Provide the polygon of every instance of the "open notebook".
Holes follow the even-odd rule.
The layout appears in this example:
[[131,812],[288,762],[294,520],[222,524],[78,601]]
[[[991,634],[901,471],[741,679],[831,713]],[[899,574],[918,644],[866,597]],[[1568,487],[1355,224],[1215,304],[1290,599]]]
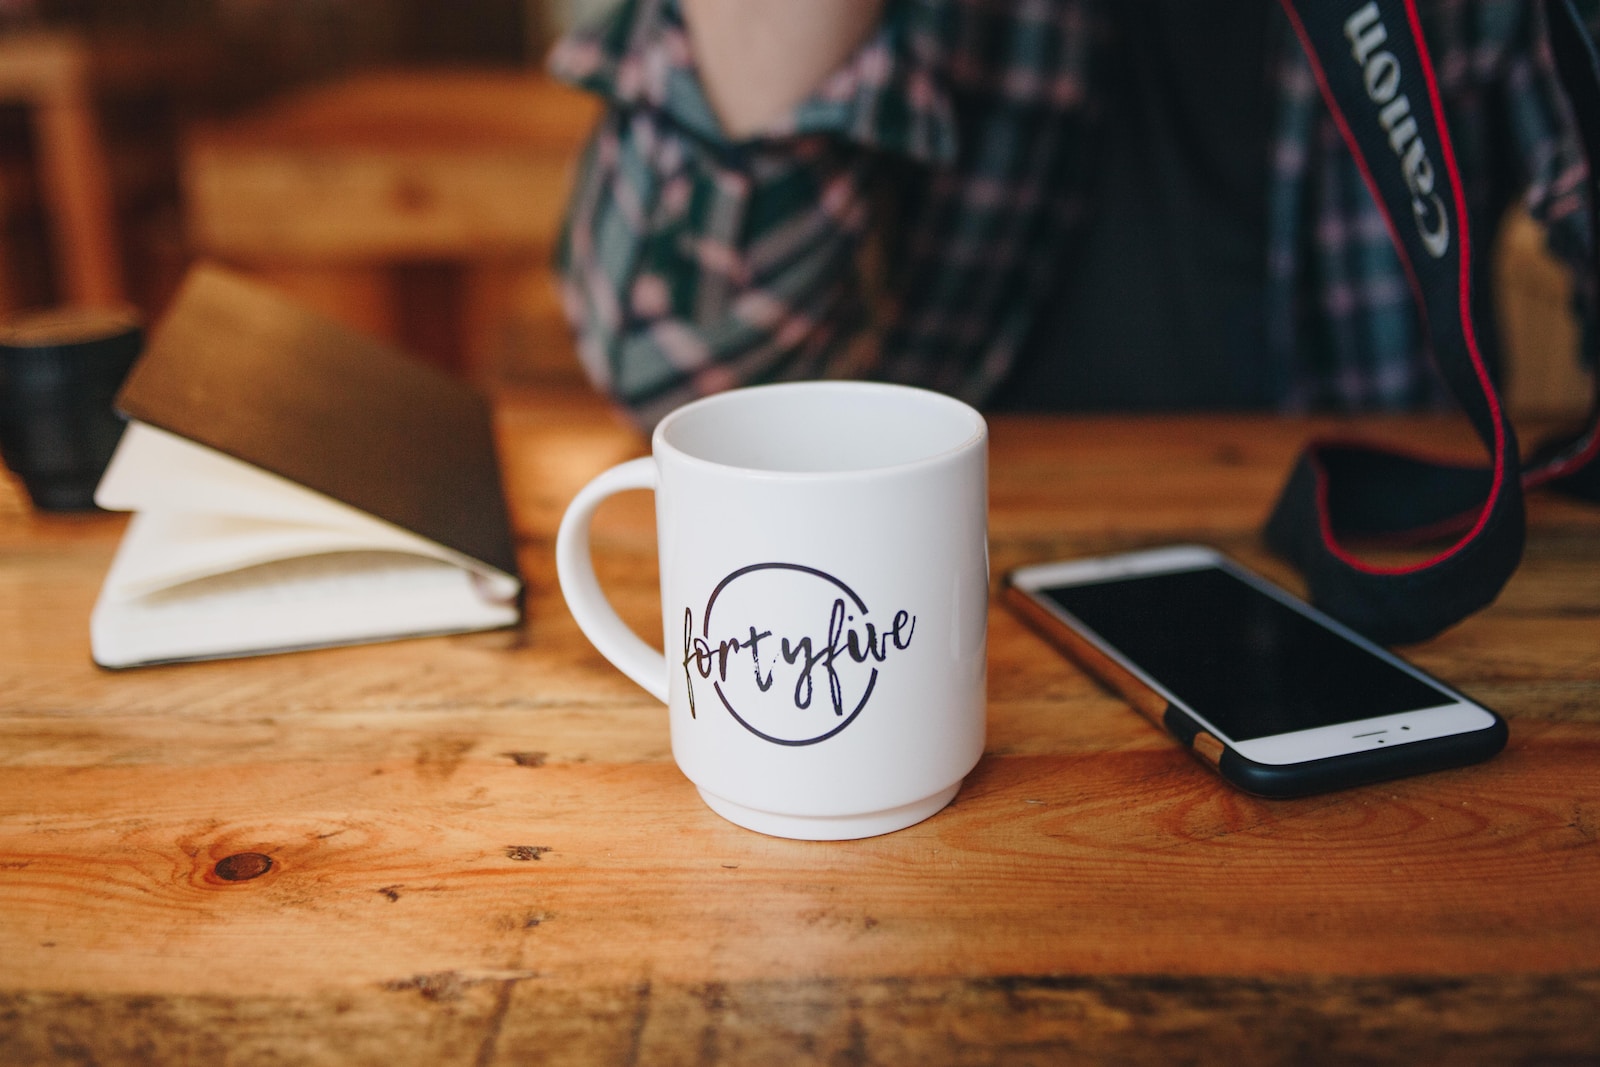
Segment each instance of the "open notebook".
[[90,619],[94,661],[111,668],[512,626],[521,619],[521,592],[486,405],[465,385],[280,299],[268,290],[210,267],[191,275],[117,400],[131,421],[95,495],[100,507],[134,512]]

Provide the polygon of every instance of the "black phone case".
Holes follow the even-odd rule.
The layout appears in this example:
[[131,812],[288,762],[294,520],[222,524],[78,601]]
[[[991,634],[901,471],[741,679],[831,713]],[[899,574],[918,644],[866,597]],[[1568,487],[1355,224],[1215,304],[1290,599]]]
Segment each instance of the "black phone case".
[[1289,765],[1271,765],[1249,760],[1206,731],[1187,711],[1172,704],[1084,636],[1052,614],[1025,591],[1013,585],[1008,575],[1002,586],[1002,598],[1023,621],[1095,677],[1102,681],[1236,787],[1255,795],[1272,798],[1290,798],[1317,794],[1472,764],[1492,757],[1506,745],[1509,731],[1506,722],[1490,708],[1494,723],[1482,730]]
[[1202,759],[1213,765],[1220,775],[1246,792],[1273,799],[1305,796],[1468,765],[1488,759],[1505,747],[1509,733],[1504,719],[1488,708],[1494,723],[1479,731],[1288,765],[1271,765],[1252,761],[1213,738],[1181,708],[1168,704],[1162,718],[1164,728]]

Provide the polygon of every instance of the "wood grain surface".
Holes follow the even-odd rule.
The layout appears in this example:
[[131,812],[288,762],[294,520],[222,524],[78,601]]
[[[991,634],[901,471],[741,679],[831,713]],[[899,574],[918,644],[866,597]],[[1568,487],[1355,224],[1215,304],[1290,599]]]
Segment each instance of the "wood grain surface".
[[[671,761],[664,710],[604,662],[580,635],[560,600],[550,551],[562,507],[590,476],[646,449],[643,439],[583,391],[505,396],[498,423],[531,612],[522,630],[108,674],[89,664],[86,620],[124,519],[35,514],[10,480],[0,496],[0,1063],[310,1064],[664,1063],[1467,1062],[1594,1063],[1600,1052],[1600,514],[1554,497],[1533,500],[1526,562],[1495,606],[1407,655],[1508,717],[1512,742],[1489,764],[1313,799],[1272,802],[1235,793],[997,606],[991,613],[989,749],[951,808],[907,831],[855,843],[803,843],[756,836],[711,815]],[[1190,419],[993,419],[991,531],[994,576],[1019,563],[1174,540],[1205,540],[1298,589],[1297,577],[1263,552],[1256,533],[1294,452],[1311,433],[1335,430],[1470,455],[1470,439],[1448,418],[1337,422],[1196,417]],[[651,499],[634,493],[603,506],[594,553],[618,611],[645,635],[659,633]]]

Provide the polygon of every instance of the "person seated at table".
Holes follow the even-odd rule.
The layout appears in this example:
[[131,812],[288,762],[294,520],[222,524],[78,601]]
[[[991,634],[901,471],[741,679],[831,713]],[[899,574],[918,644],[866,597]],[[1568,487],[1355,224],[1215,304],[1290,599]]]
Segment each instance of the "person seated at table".
[[[1271,0],[680,0],[625,0],[605,21],[567,37],[551,56],[556,74],[606,97],[610,106],[583,159],[559,255],[566,303],[587,374],[647,426],[689,398],[737,385],[806,377],[867,377],[937,388],[991,409],[1122,410],[1406,410],[1448,402],[1381,214],[1327,111],[1288,19]],[[1481,284],[1487,284],[1490,237],[1517,198],[1547,230],[1550,249],[1579,271],[1583,319],[1593,325],[1594,279],[1581,273],[1587,253],[1583,160],[1543,48],[1538,6],[1518,0],[1425,3],[1424,22],[1470,201]]]

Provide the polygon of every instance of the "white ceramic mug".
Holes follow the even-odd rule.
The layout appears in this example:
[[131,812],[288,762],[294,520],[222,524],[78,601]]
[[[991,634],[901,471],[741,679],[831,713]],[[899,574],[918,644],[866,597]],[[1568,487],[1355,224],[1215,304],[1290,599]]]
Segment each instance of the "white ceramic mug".
[[[858,382],[811,382],[744,388],[695,401],[668,415],[654,431],[651,456],[622,464],[598,476],[576,496],[564,516],[556,546],[559,581],[573,616],[595,647],[630,678],[668,705],[673,756],[713,811],[742,826],[775,836],[819,840],[858,838],[897,830],[931,816],[950,801],[984,749],[986,712],[987,536],[987,427],[975,409],[943,395],[914,388]],[[656,491],[665,657],[621,622],[596,582],[589,549],[590,520],[603,498],[631,488]]]

